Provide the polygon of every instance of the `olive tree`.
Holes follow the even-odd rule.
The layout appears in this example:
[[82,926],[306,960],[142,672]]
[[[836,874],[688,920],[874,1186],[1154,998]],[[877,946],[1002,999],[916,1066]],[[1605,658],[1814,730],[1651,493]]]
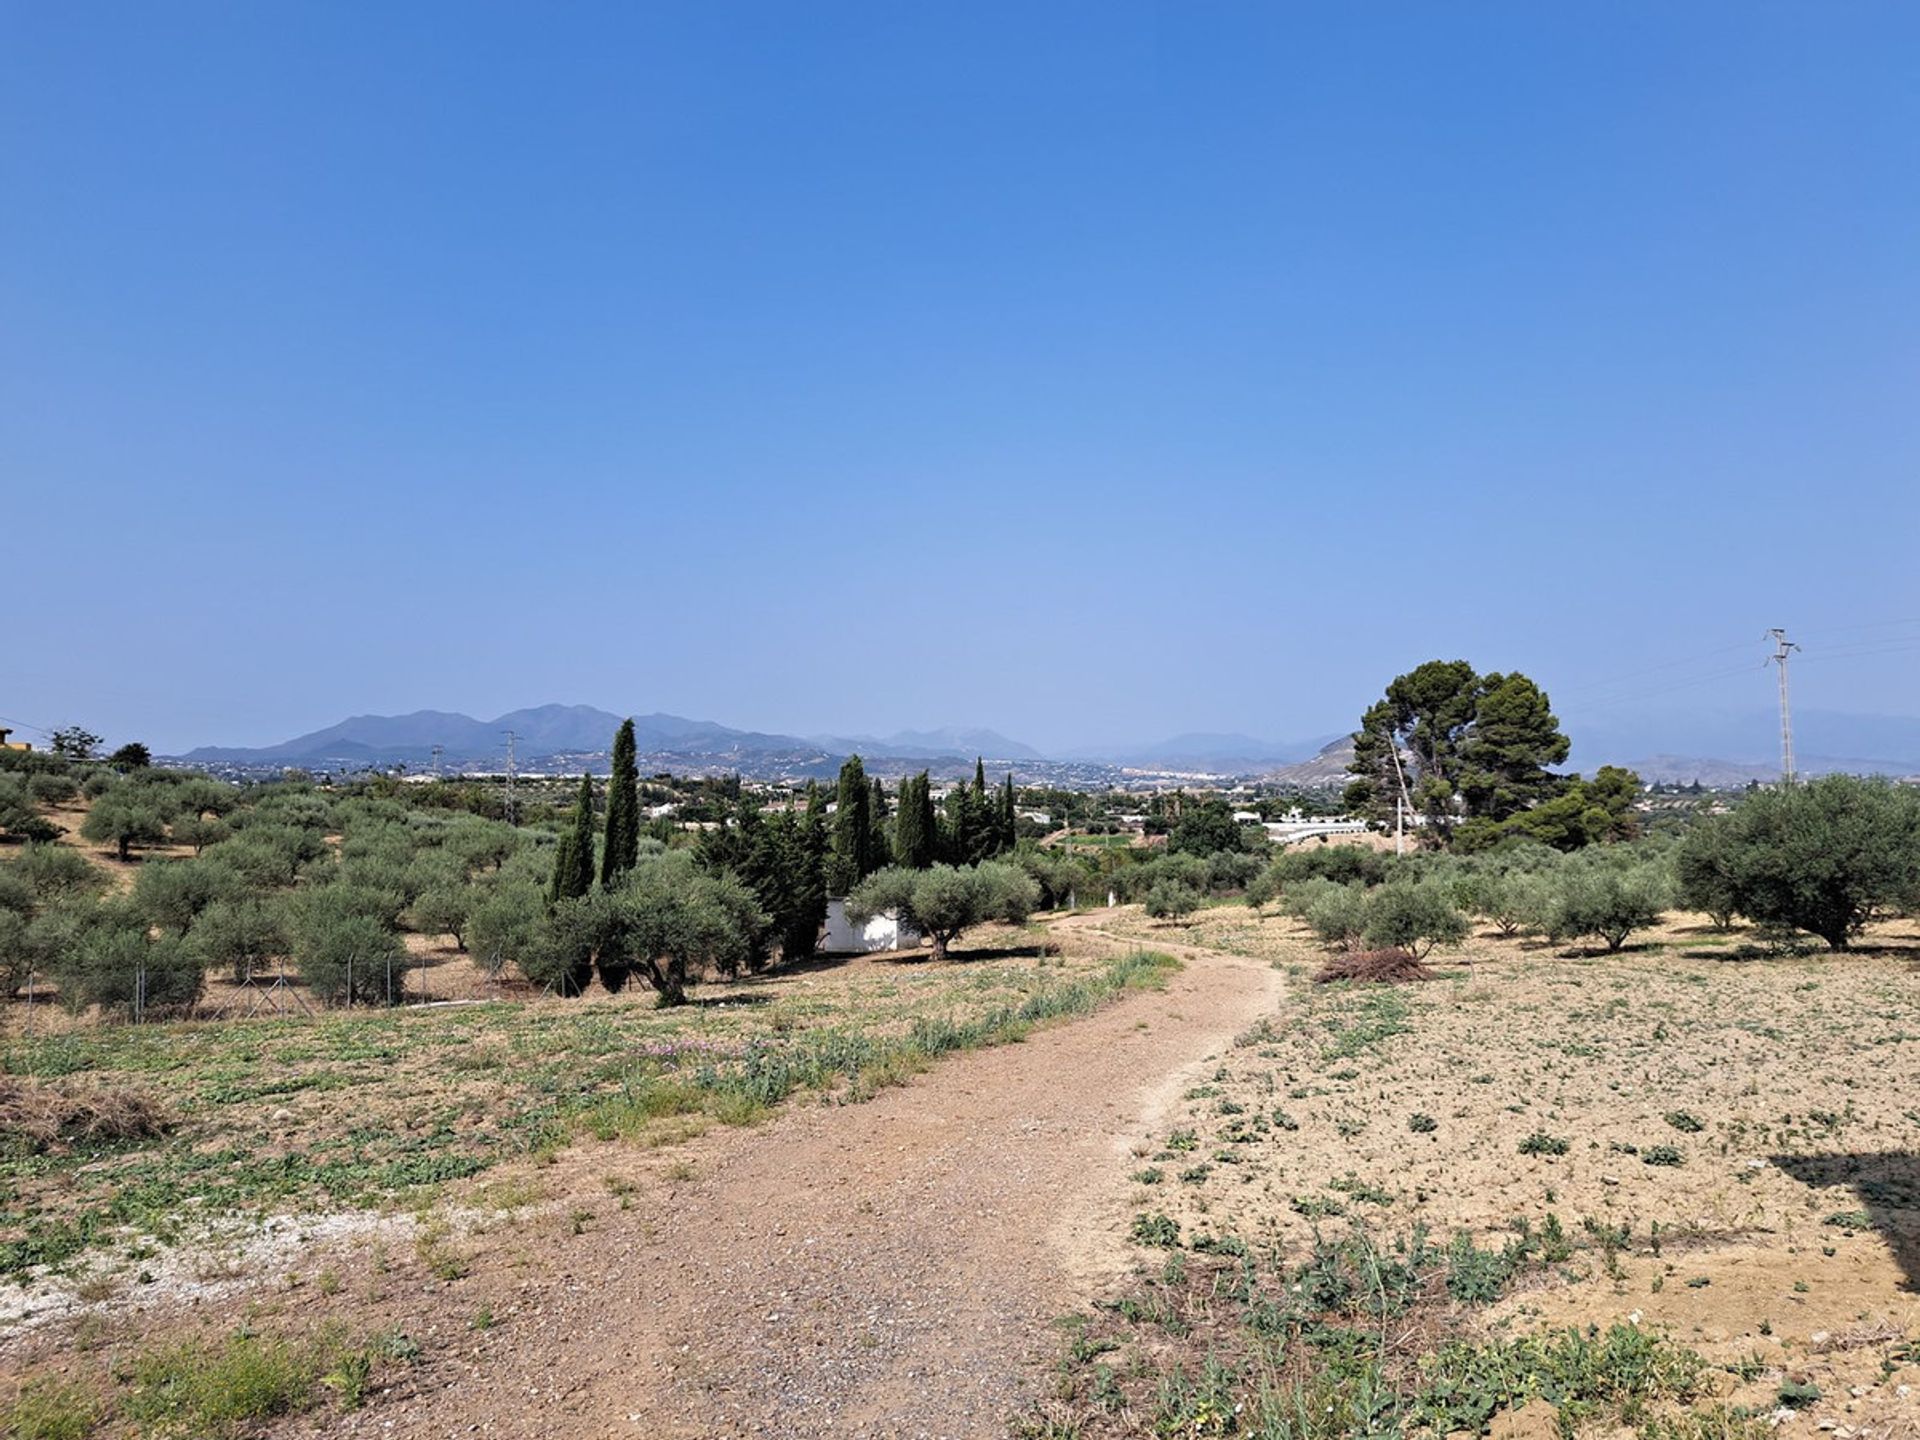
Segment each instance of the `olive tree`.
[[204,990],[204,972],[197,954],[173,936],[154,936],[134,909],[123,904],[95,905],[87,914],[75,916],[63,943],[49,947],[47,959],[64,1005],[75,1012],[97,1004],[103,1011],[142,1018],[153,1013],[181,1013],[191,1008]]
[[965,931],[992,920],[1023,924],[1039,901],[1039,886],[1023,871],[1005,862],[987,861],[964,869],[942,864],[919,871],[895,867],[877,872],[858,885],[846,903],[849,917],[858,923],[879,914],[893,914],[904,924],[929,937],[935,960],[946,958],[950,945]]
[[346,883],[323,886],[302,896],[292,924],[293,956],[300,976],[316,994],[329,1003],[362,1004],[396,1003],[403,996],[405,972],[412,960],[394,926],[392,898]]
[[206,967],[227,969],[236,984],[247,984],[268,958],[286,952],[287,938],[279,904],[254,896],[220,899],[208,905],[193,922],[189,941]]
[[121,785],[105,792],[95,800],[81,828],[82,837],[96,843],[113,845],[121,862],[129,861],[131,847],[159,844],[167,839],[167,815],[156,797],[145,792],[145,787]]
[[1169,878],[1157,882],[1147,893],[1143,905],[1146,914],[1157,919],[1183,920],[1199,909],[1203,898],[1199,892],[1181,880]]
[[1723,903],[1757,923],[1803,929],[1823,939],[1833,951],[1844,951],[1865,924],[1888,909],[1920,898],[1920,795],[1904,786],[1834,774],[1795,786],[1756,793],[1728,816],[1707,821],[1686,838],[1677,863],[1691,890],[1701,894],[1709,874],[1724,885]]
[[1553,876],[1554,895],[1546,928],[1549,937],[1557,943],[1587,936],[1601,940],[1609,951],[1619,951],[1634,931],[1654,926],[1669,902],[1669,887],[1665,874],[1655,865],[1566,864]]
[[771,923],[752,891],[729,872],[705,872],[686,854],[676,853],[642,861],[624,874],[615,890],[599,892],[606,897],[606,914],[596,933],[603,984],[622,985],[629,974],[653,987],[662,1006],[686,1004],[688,987],[711,975],[733,976],[756,963]]
[[0,774],[0,834],[30,842],[45,842],[57,837],[59,830],[38,813],[28,779],[12,774]]
[[467,942],[475,964],[490,977],[497,977],[510,963],[534,980],[530,967],[536,964],[545,909],[539,885],[530,883],[506,883],[487,887],[472,906],[467,923]]
[[1300,887],[1308,892],[1301,899],[1304,905],[1303,918],[1319,939],[1329,947],[1353,949],[1361,943],[1367,927],[1369,903],[1366,888],[1357,884],[1343,884],[1321,881]]
[[1465,939],[1469,928],[1465,918],[1437,880],[1411,883],[1392,882],[1374,890],[1366,900],[1363,937],[1369,947],[1404,949],[1422,959],[1437,945],[1453,946]]
[[142,866],[132,892],[135,908],[150,924],[184,937],[193,927],[198,916],[217,900],[233,898],[246,887],[238,872],[208,859],[154,860]]

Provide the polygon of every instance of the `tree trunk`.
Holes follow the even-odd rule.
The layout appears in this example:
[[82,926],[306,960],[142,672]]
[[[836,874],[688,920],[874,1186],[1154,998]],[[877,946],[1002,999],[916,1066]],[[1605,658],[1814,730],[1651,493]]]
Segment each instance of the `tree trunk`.
[[130,839],[121,837],[117,842],[118,850],[118,858],[122,863],[130,861]]
[[938,961],[946,959],[949,941],[949,937],[939,934],[931,935],[932,946],[932,959]]

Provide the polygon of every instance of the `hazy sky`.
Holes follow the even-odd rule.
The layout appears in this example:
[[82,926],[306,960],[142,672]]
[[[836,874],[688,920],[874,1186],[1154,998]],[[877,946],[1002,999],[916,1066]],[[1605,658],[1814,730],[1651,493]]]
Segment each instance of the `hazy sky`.
[[1769,703],[1760,632],[1784,624],[1809,646],[1795,680],[1810,706],[1920,712],[1920,6],[1893,4],[919,4],[499,5],[9,5],[0,40],[0,715],[182,746],[273,741],[354,712],[440,707],[483,715],[555,699],[800,732],[982,723],[1047,748],[1208,728],[1286,737],[1341,729],[1395,672],[1437,654],[1534,674],[1568,711]]

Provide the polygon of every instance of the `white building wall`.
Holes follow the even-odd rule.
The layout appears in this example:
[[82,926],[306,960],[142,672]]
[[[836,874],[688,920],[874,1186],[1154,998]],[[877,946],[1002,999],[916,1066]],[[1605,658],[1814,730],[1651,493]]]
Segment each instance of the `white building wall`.
[[856,924],[847,916],[845,899],[836,897],[828,900],[825,932],[820,948],[827,953],[874,953],[911,948],[921,943],[921,936],[910,926],[902,924],[892,913],[875,915],[862,924]]

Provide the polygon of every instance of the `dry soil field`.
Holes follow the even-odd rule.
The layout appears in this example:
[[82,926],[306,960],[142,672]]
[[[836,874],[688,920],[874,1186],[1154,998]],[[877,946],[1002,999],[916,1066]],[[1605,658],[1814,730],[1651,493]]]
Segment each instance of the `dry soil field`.
[[[158,1100],[170,1129],[104,1145],[53,1143],[7,1161],[2,1239],[12,1260],[0,1361],[26,1403],[11,1412],[16,1434],[885,1436],[1342,1435],[1409,1429],[1679,1436],[1915,1434],[1920,1104],[1920,935],[1896,923],[1858,956],[1769,956],[1687,919],[1612,957],[1483,938],[1433,960],[1436,979],[1391,988],[1312,985],[1321,953],[1294,921],[1224,905],[1171,927],[1124,908],[1049,919],[1041,932],[1002,932],[982,959],[830,962],[702,991],[698,1007],[661,1013],[644,996],[530,1000],[11,1037],[6,1069],[76,1093],[130,1087]],[[1179,970],[1124,959],[1144,949],[1179,957]]]
[[[1243,1032],[1132,1157],[1143,1257],[1123,1313],[1102,1311],[1075,1332],[1061,1410],[1095,1433],[1169,1420],[1211,1434],[1201,1403],[1165,1405],[1164,1378],[1178,1367],[1199,1378],[1209,1358],[1241,1367],[1240,1396],[1252,1376],[1291,1379],[1302,1358],[1262,1352],[1259,1306],[1298,1294],[1315,1244],[1363,1234],[1385,1253],[1423,1230],[1437,1251],[1464,1233],[1484,1252],[1514,1246],[1510,1281],[1493,1297],[1494,1260],[1452,1283],[1444,1316],[1407,1306],[1408,1348],[1417,1353],[1444,1332],[1478,1339],[1623,1322],[1668,1335],[1709,1363],[1696,1389],[1702,1401],[1764,1418],[1781,1433],[1912,1434],[1920,1412],[1920,1299],[1920,936],[1911,922],[1882,927],[1858,955],[1757,956],[1750,940],[1685,916],[1613,956],[1482,937],[1431,960],[1437,979],[1396,987],[1312,986],[1320,953],[1296,922],[1227,905],[1201,913],[1184,938],[1283,966],[1294,980],[1279,1011]],[[1146,941],[1170,932],[1130,911],[1108,927]],[[1223,1301],[1220,1278],[1273,1293]],[[1435,1271],[1473,1271],[1436,1256]]]

